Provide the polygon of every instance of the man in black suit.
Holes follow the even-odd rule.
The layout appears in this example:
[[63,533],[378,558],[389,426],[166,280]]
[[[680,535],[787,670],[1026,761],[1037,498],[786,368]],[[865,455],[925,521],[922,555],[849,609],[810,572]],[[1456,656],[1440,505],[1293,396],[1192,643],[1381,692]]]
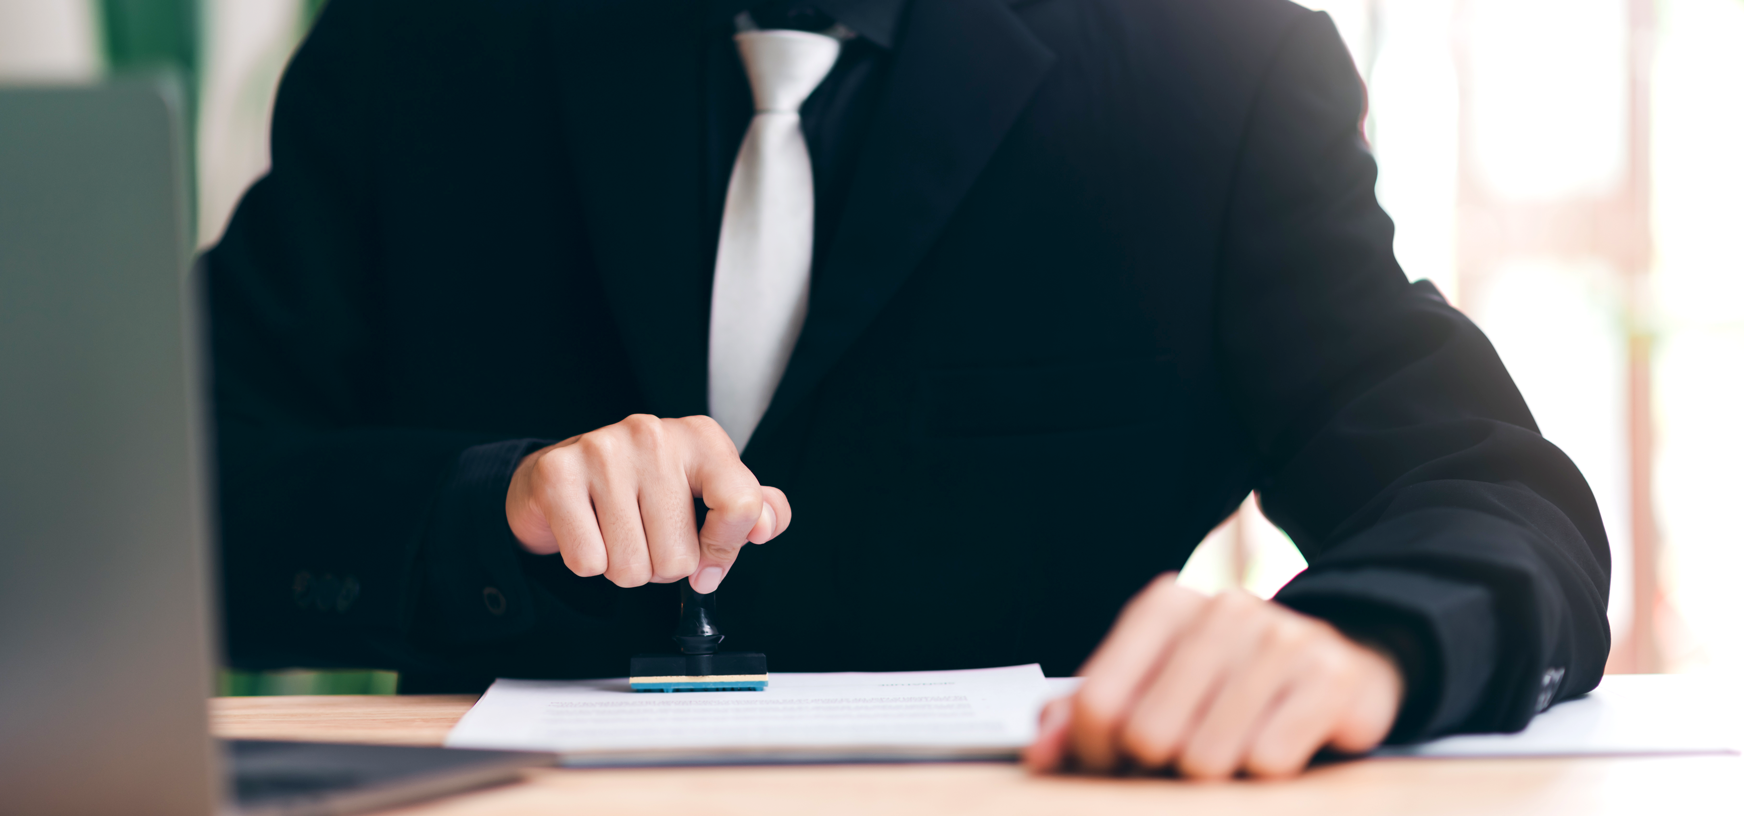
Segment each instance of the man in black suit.
[[[1517,730],[1549,704],[1593,688],[1607,655],[1608,544],[1589,490],[1573,464],[1544,439],[1484,336],[1426,284],[1409,284],[1391,254],[1392,224],[1373,198],[1374,164],[1361,136],[1364,90],[1329,19],[1279,0],[834,0],[753,5],[749,0],[333,0],[284,77],[273,123],[274,161],[205,261],[218,426],[227,632],[233,664],[397,667],[407,688],[474,685],[493,676],[620,676],[631,652],[660,648],[673,619],[673,581],[720,590],[731,638],[784,670],[892,670],[1041,663],[1051,675],[1084,669],[1084,690],[1046,715],[1033,765],[1176,767],[1196,776],[1293,773],[1323,745],[1349,751],[1460,730]],[[730,193],[752,142],[753,94],[733,43],[746,27],[830,32],[841,50],[798,114],[816,191],[791,336],[749,425],[720,416],[721,289],[739,240]],[[1272,601],[1196,595],[1171,580],[1196,543],[1254,489],[1311,564]]]

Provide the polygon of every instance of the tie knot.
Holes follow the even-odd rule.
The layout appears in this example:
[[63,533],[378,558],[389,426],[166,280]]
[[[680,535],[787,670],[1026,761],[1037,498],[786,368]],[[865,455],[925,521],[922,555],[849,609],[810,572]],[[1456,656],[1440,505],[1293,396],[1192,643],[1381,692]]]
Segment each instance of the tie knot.
[[839,56],[841,45],[836,38],[821,34],[793,30],[779,29],[739,32],[735,38],[751,86],[756,113],[795,112],[829,73]]

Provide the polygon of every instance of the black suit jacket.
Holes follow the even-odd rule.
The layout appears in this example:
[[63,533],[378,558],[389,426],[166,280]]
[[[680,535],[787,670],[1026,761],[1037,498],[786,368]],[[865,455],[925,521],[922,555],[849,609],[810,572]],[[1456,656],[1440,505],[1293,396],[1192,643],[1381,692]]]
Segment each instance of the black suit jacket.
[[[1548,702],[1593,688],[1607,654],[1608,545],[1592,497],[1574,465],[1543,438],[1486,338],[1427,284],[1410,285],[1391,254],[1392,224],[1373,198],[1375,166],[1360,134],[1365,92],[1329,19],[1277,0],[913,0],[833,245],[815,270],[808,321],[772,405],[742,457],[764,482],[787,490],[797,515],[784,537],[744,552],[721,592],[730,646],[766,651],[776,670],[917,669],[1040,662],[1051,674],[1073,672],[1142,584],[1172,568],[1252,489],[1311,562],[1278,600],[1359,631],[1406,632],[1419,711],[1401,733],[1520,728]],[[621,675],[631,651],[661,647],[671,619],[672,586],[621,590],[519,552],[502,516],[512,466],[533,447],[642,413],[704,414],[710,274],[718,225],[705,218],[700,0],[334,0],[284,76],[273,125],[273,170],[248,193],[206,264],[222,486],[223,573],[231,660],[239,666],[365,665],[486,675]]]

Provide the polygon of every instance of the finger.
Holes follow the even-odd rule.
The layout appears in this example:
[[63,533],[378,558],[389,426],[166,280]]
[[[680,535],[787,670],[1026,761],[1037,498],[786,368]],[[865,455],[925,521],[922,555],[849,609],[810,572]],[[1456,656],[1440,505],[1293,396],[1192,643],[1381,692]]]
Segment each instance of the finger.
[[1346,701],[1337,679],[1324,673],[1310,672],[1302,675],[1285,688],[1281,698],[1256,731],[1243,766],[1248,772],[1259,777],[1272,778],[1295,775],[1301,771],[1319,748],[1325,745]]
[[663,584],[677,581],[695,573],[699,563],[699,547],[694,518],[694,509],[687,485],[682,478],[672,480],[662,479],[643,487],[638,499],[651,567],[650,582]]
[[639,507],[639,477],[631,458],[620,453],[628,446],[612,432],[584,436],[579,443],[584,447],[588,472],[588,491],[603,539],[607,558],[604,577],[621,587],[632,587],[646,584],[652,574],[648,545]]
[[762,486],[765,501],[775,512],[777,521],[776,536],[785,533],[791,524],[793,517],[793,513],[789,499],[781,489],[769,486]]
[[694,496],[701,497],[708,511],[698,537],[700,552],[698,569],[691,577],[693,590],[706,594],[716,590],[764,512],[765,495],[753,474],[742,463],[731,441],[712,420],[703,417],[689,425],[692,433],[691,458],[687,465],[687,477]]
[[1323,634],[1314,630],[1312,623],[1263,606],[1270,620],[1253,652],[1230,663],[1227,680],[1215,686],[1204,716],[1186,740],[1177,764],[1185,775],[1198,778],[1226,778],[1233,775],[1241,766],[1256,733],[1303,667],[1304,652],[1314,647]]
[[763,510],[757,522],[747,536],[748,542],[756,544],[763,544],[784,532],[791,522],[791,510],[785,494],[777,488],[766,486],[761,486],[764,502]]
[[698,546],[694,504],[681,456],[682,440],[674,440],[665,422],[650,416],[638,415],[626,419],[622,424],[631,441],[631,448],[637,452],[637,503],[650,566],[650,582],[670,583],[691,575],[698,566]]
[[1258,606],[1264,602],[1238,591],[1229,591],[1209,600],[1146,689],[1141,692],[1119,736],[1119,748],[1144,767],[1156,769],[1173,762],[1204,716],[1218,684],[1224,682],[1233,665],[1243,664],[1256,647],[1265,621]]
[[1391,730],[1403,701],[1404,689],[1403,674],[1393,659],[1365,646],[1350,643],[1347,653],[1352,671],[1358,679],[1350,685],[1353,690],[1351,702],[1344,710],[1345,715],[1338,719],[1329,740],[1331,747],[1344,753],[1364,753],[1378,746]]
[[531,472],[526,481],[529,494],[524,506],[534,509],[549,528],[554,551],[561,553],[565,565],[577,575],[587,577],[602,574],[607,567],[607,555],[586,486],[585,471],[577,446],[566,445],[550,449],[531,464]]
[[1060,769],[1065,759],[1072,706],[1070,698],[1059,698],[1048,702],[1040,713],[1036,740],[1023,751],[1022,759],[1025,766],[1031,773],[1046,773]]
[[560,551],[558,541],[541,506],[539,493],[543,482],[539,474],[541,467],[549,468],[550,464],[540,465],[546,455],[558,446],[553,445],[527,455],[518,464],[512,476],[505,500],[505,515],[511,531],[525,550],[537,555],[549,555]]
[[1090,772],[1112,772],[1119,758],[1118,733],[1142,689],[1147,685],[1162,661],[1166,660],[1177,636],[1197,615],[1207,600],[1204,596],[1176,584],[1173,572],[1158,577],[1128,603],[1115,625],[1080,672],[1085,681],[1073,698],[1068,745],[1079,765]]
[[583,489],[552,485],[547,487],[543,504],[565,564],[573,572],[579,576],[588,577],[600,575],[606,571],[609,561],[606,547],[588,493]]
[[505,512],[511,531],[525,550],[536,555],[549,555],[560,551],[560,546],[551,524],[538,502],[532,499],[525,488],[518,490],[512,486],[505,502]]

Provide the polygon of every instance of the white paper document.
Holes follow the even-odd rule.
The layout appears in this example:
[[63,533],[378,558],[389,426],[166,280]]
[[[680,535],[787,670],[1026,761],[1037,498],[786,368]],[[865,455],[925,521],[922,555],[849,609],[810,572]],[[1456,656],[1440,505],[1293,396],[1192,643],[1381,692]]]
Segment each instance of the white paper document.
[[450,747],[540,750],[561,753],[567,766],[854,761],[1010,759],[1034,739],[1038,709],[1049,689],[1038,665],[1003,668],[956,671],[889,673],[771,673],[767,691],[751,692],[634,693],[625,680],[552,681],[498,680],[451,731],[445,743]]
[[[447,736],[450,747],[557,751],[573,766],[971,760],[1012,759],[1033,739],[1041,703],[1076,689],[1077,678],[1044,678],[1038,666],[1030,665],[995,669],[901,673],[771,674],[769,688],[761,692],[633,693],[625,680],[546,681],[498,680]],[[1588,696],[1551,707],[1520,733],[1453,736],[1417,745],[1382,747],[1374,756],[1437,758],[1734,753],[1744,750],[1744,720],[1739,717],[1739,684],[1719,677],[1680,675],[1613,675]]]
[[1383,747],[1376,756],[1453,757],[1577,756],[1736,753],[1744,748],[1744,734],[1740,733],[1737,694],[1744,689],[1721,678],[1695,675],[1609,675],[1590,695],[1558,704],[1540,714],[1520,733],[1451,736],[1417,745]]

